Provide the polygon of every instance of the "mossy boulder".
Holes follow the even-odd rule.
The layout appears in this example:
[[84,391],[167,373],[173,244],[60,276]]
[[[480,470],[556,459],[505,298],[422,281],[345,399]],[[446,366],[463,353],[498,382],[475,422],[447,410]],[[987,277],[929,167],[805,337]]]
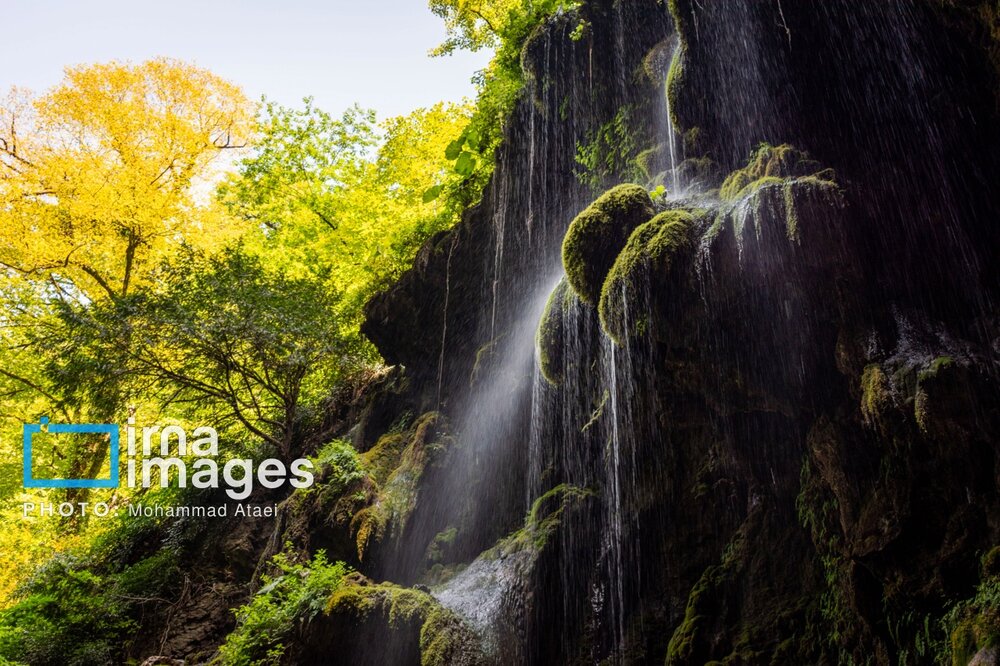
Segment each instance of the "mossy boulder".
[[670,168],[670,159],[669,144],[661,143],[639,153],[635,159],[637,165],[647,180],[652,180],[658,174]]
[[915,420],[921,432],[943,442],[967,439],[970,431],[968,424],[975,422],[977,412],[975,371],[968,363],[946,355],[934,358],[918,371],[916,379],[916,389],[913,406]]
[[722,203],[718,208],[715,227],[708,232],[710,241],[726,226],[732,229],[741,256],[745,244],[754,241],[765,246],[781,227],[787,239],[797,245],[802,245],[802,221],[808,221],[811,251],[798,256],[798,260],[812,263],[814,268],[824,264],[837,266],[844,271],[854,260],[842,254],[845,230],[839,226],[839,212],[847,205],[832,169],[824,169],[805,154],[787,145],[775,147],[763,143],[752,155],[747,166],[731,173],[725,178],[719,192]]
[[386,583],[377,583],[355,572],[347,576],[327,601],[324,613],[303,628],[301,639],[294,648],[297,663],[375,664],[380,663],[418,663],[422,666],[467,665],[483,663],[484,657],[477,637],[464,621],[452,611],[445,608],[425,591]]
[[692,248],[696,215],[687,210],[668,210],[657,215],[634,231],[614,263],[603,284],[599,304],[599,314],[602,328],[611,338],[620,344],[627,335],[643,335],[648,327],[647,314],[649,308],[641,301],[653,279],[659,292],[665,282],[672,283],[671,276],[679,270],[680,257]]
[[371,550],[389,539],[399,539],[417,502],[427,468],[438,462],[453,441],[447,433],[445,421],[436,411],[422,414],[405,432],[386,433],[371,450],[362,455],[362,461],[369,474],[373,488],[369,490],[370,500],[351,519],[350,527],[356,543],[358,560],[364,562],[369,558]]
[[600,297],[601,287],[615,260],[635,228],[652,218],[655,213],[652,200],[646,190],[635,184],[623,184],[608,190],[575,218],[570,225],[562,246],[562,259],[568,282],[580,299],[591,305],[596,305]]
[[559,282],[546,303],[536,334],[536,343],[538,347],[540,372],[551,385],[559,385],[563,381],[565,356],[566,318],[571,308],[577,305],[578,299],[565,278]]
[[746,166],[731,173],[725,178],[720,189],[720,198],[727,200],[739,199],[748,195],[763,185],[779,183],[786,179],[813,176],[825,180],[833,180],[834,176],[832,170],[822,168],[820,164],[812,159],[805,153],[787,144],[775,146],[762,142],[753,152]]

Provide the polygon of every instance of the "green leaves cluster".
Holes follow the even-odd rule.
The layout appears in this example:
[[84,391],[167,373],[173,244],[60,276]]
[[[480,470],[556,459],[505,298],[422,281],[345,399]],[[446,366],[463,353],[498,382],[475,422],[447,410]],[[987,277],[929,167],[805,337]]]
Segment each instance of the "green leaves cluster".
[[114,573],[98,573],[85,561],[65,556],[54,558],[37,571],[24,587],[22,600],[0,614],[0,663],[27,663],[44,666],[48,665],[87,666],[98,663],[120,663],[125,649],[123,638],[138,629],[138,609],[142,604],[166,601],[157,595],[173,593],[181,573],[172,551],[165,550]]
[[237,610],[237,628],[220,648],[221,663],[226,666],[260,666],[281,663],[281,659],[298,623],[308,623],[325,609],[331,594],[339,588],[348,570],[343,562],[329,563],[323,550],[319,550],[308,564],[294,563],[282,552],[271,560],[279,573],[263,578],[264,584],[249,603]]

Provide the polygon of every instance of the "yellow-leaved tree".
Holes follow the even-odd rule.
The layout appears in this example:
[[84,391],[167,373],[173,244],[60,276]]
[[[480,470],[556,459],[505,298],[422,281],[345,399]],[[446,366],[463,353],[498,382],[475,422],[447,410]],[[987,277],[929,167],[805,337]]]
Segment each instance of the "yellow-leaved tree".
[[213,213],[207,196],[200,206],[198,184],[207,181],[221,152],[245,145],[254,111],[240,89],[209,72],[176,60],[158,59],[139,64],[113,63],[67,68],[63,82],[36,100],[14,90],[0,109],[0,264],[19,275],[75,290],[88,299],[124,296],[139,282],[158,257],[181,241],[203,242],[228,233],[228,218]]
[[[46,492],[21,489],[21,425],[47,415],[58,421],[94,420],[115,422],[124,419],[121,368],[98,339],[87,346],[86,326],[73,324],[93,306],[123,302],[149,281],[153,269],[186,245],[210,249],[225,244],[246,224],[226,214],[211,194],[226,153],[233,154],[250,139],[255,109],[239,88],[207,71],[176,60],[158,59],[139,64],[111,63],[68,68],[61,83],[37,98],[15,88],[0,103],[0,484],[0,607],[18,579],[46,556],[80,538],[58,521],[20,519],[17,501],[33,501]],[[94,477],[106,463],[103,443],[87,441],[73,451],[54,449],[53,466],[63,477]],[[70,489],[65,498],[79,497]]]

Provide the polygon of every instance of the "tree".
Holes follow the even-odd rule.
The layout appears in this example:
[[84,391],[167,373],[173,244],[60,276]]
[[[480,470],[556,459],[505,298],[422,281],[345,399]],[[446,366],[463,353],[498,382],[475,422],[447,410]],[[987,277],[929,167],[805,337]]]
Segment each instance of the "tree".
[[92,307],[86,311],[100,337],[117,341],[123,360],[138,383],[146,383],[162,405],[187,405],[213,416],[218,427],[235,421],[288,457],[300,425],[335,385],[364,363],[360,350],[341,334],[337,316],[337,297],[316,279],[290,276],[280,265],[265,266],[262,260],[237,246],[210,255],[194,250],[183,251],[157,273],[160,288],[96,309]]
[[[21,423],[49,414],[67,421],[110,421],[122,405],[126,379],[99,339],[82,345],[77,317],[90,306],[124,299],[149,280],[151,269],[185,243],[213,248],[238,234],[238,222],[204,195],[219,154],[242,147],[250,136],[252,107],[239,88],[204,70],[174,60],[158,59],[137,65],[114,63],[68,68],[61,84],[37,99],[15,88],[0,105],[0,390],[0,430],[4,441],[15,441]],[[90,475],[103,459],[104,444],[94,441],[61,460],[67,476]],[[70,488],[67,497],[81,494]]]
[[205,70],[170,59],[157,59],[137,65],[114,63],[69,68],[61,85],[36,100],[15,89],[0,109],[0,265],[19,275],[48,283],[56,291],[92,299],[126,296],[163,254],[181,239],[213,235],[224,222],[198,203],[194,185],[210,177],[210,167],[221,152],[246,145],[252,109],[240,89]]
[[432,55],[446,55],[460,49],[476,51],[486,48],[495,49],[513,41],[520,42],[527,28],[533,27],[544,17],[558,10],[570,10],[579,4],[578,0],[430,0],[429,5],[431,12],[444,20],[446,31],[446,40],[432,51]]
[[341,295],[339,313],[345,334],[360,339],[358,329],[364,300],[407,267],[420,244],[433,232],[455,223],[459,212],[440,201],[424,201],[424,193],[433,186],[445,186],[458,178],[444,154],[446,145],[460,134],[470,115],[465,105],[439,104],[377,125],[373,112],[351,107],[338,119],[316,108],[308,98],[300,111],[268,103],[258,121],[258,140],[249,156],[240,162],[239,173],[219,187],[219,198],[232,214],[250,222],[257,231],[247,237],[247,250],[283,263],[301,275],[311,275],[326,281],[331,290]]

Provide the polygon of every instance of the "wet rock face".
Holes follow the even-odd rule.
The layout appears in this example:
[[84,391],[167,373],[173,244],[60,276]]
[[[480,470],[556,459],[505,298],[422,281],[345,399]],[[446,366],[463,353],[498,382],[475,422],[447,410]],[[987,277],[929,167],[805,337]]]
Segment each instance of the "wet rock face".
[[[671,69],[669,89],[674,115],[685,141],[685,158],[710,157],[732,172],[760,142],[793,144],[838,173],[842,183],[855,185],[850,192],[858,211],[853,221],[875,255],[866,261],[874,279],[893,289],[892,297],[925,309],[941,306],[926,297],[929,291],[951,283],[957,296],[944,309],[966,306],[971,312],[984,307],[977,295],[985,285],[993,293],[998,282],[991,255],[983,252],[984,243],[996,246],[997,198],[981,186],[998,170],[997,76],[995,46],[991,45],[989,16],[994,15],[981,3],[954,4],[914,0],[887,5],[832,2],[818,8],[807,2],[758,3],[741,1],[712,5],[684,0],[672,2],[682,46]],[[881,255],[892,253],[891,266],[882,268]],[[889,270],[907,272],[905,281]]]
[[[624,501],[641,518],[638,533],[663,535],[640,551],[646,587],[635,595],[638,610],[664,604],[662,616],[653,615],[673,635],[666,646],[646,642],[641,649],[667,652],[667,663],[690,664],[727,657],[739,661],[809,662],[841,652],[890,662],[906,650],[951,650],[943,617],[954,600],[969,596],[981,579],[979,557],[1000,539],[998,524],[996,440],[1000,435],[997,365],[991,348],[961,334],[970,322],[930,320],[924,312],[886,307],[867,278],[864,247],[850,231],[858,213],[832,173],[790,146],[761,146],[747,165],[725,177],[721,195],[679,201],[633,232],[606,278],[599,310],[601,326],[628,357],[640,354],[645,367],[625,364],[641,412],[657,414],[659,438],[636,437],[629,442],[640,472]],[[562,387],[583,382],[592,363],[559,350],[563,365],[546,371],[562,377]],[[991,615],[975,644],[982,645],[999,629]],[[920,634],[923,618],[936,631],[931,639]],[[668,572],[645,569],[669,561]],[[783,566],[795,569],[794,580],[782,573]],[[923,608],[919,621],[906,609]]]
[[[664,5],[656,0],[625,2],[601,0],[585,3],[575,12],[560,13],[533,33],[521,52],[526,91],[505,124],[505,143],[497,150],[495,172],[479,203],[466,211],[460,224],[428,241],[412,266],[397,283],[368,303],[363,331],[389,363],[405,365],[411,377],[422,379],[427,387],[438,379],[443,330],[445,401],[451,393],[457,402],[468,388],[479,350],[507,334],[524,309],[523,299],[558,266],[561,242],[571,221],[595,196],[579,177],[578,150],[590,143],[626,109],[635,152],[643,151],[664,116],[661,78],[652,76],[642,62],[649,51],[671,34],[672,18]],[[592,25],[580,39],[572,35],[581,25]]]
[[[496,616],[523,662],[730,663],[933,663],[947,657],[987,660],[1000,629],[992,588],[997,576],[984,555],[999,543],[1000,427],[996,318],[998,214],[995,74],[973,17],[979,9],[942,3],[671,2],[677,37],[657,2],[586,4],[593,42],[572,42],[565,16],[552,21],[524,50],[531,88],[513,117],[489,192],[456,229],[430,241],[407,276],[370,304],[365,329],[389,361],[406,365],[414,405],[442,392],[444,412],[458,411],[471,383],[489,382],[516,315],[561,250],[567,277],[552,293],[535,337],[543,377],[523,407],[510,413],[516,456],[479,473],[529,477],[541,492],[569,483],[595,492],[531,559]],[[636,70],[661,71],[674,42],[680,45],[666,81],[681,142],[679,178],[696,185],[685,197],[651,203],[642,188],[630,184],[596,198],[572,177],[577,144],[612,117],[616,104],[662,95],[662,88],[637,84]],[[441,524],[405,543],[439,566],[437,583],[477,558],[485,540]],[[515,536],[531,502],[498,493],[478,515],[495,522],[485,533]],[[476,483],[442,485],[449,497],[435,497],[436,476],[426,476],[411,525],[428,519]],[[638,165],[654,183],[668,163],[659,137]],[[619,34],[639,53],[615,51]]]

